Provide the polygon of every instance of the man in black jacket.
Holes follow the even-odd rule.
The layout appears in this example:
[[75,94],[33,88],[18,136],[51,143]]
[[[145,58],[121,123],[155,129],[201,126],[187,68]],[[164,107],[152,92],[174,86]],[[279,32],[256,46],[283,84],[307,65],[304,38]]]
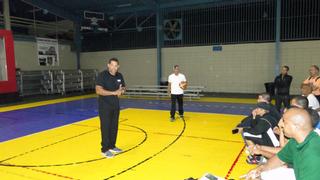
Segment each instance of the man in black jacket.
[[[278,121],[281,119],[281,115],[278,111],[275,106],[271,104],[271,96],[267,93],[262,93],[258,95],[257,103],[260,104],[266,104],[264,105],[269,106],[269,113],[272,117]],[[246,127],[248,127],[250,126],[253,119],[253,116],[255,116],[256,109],[254,109],[250,115],[245,118],[238,124],[234,130],[236,133],[235,129]]]
[[274,82],[275,86],[275,93],[276,107],[279,112],[280,112],[282,103],[283,103],[285,108],[288,108],[290,104],[290,87],[292,80],[292,76],[288,75],[289,67],[287,66],[283,66],[281,72],[281,74],[275,78]]
[[[272,147],[277,147],[281,144],[273,131],[274,127],[276,127],[278,122],[271,114],[270,111],[270,107],[268,104],[264,103],[258,103],[256,108],[253,113],[253,116],[250,122],[251,122],[250,126],[241,128],[238,128],[239,132],[240,133],[241,133],[247,147],[250,147],[255,145],[255,144],[267,146]],[[247,163],[252,164],[257,164],[263,161],[263,159],[260,155],[258,156],[254,155],[254,156],[249,155],[247,158]]]
[[253,143],[256,144],[268,146],[275,147],[279,146],[279,142],[273,131],[273,128],[277,126],[278,122],[270,113],[270,107],[268,104],[264,103],[258,103],[250,127],[245,127],[240,129],[240,132],[243,132],[243,136],[247,143],[247,145],[249,145]]

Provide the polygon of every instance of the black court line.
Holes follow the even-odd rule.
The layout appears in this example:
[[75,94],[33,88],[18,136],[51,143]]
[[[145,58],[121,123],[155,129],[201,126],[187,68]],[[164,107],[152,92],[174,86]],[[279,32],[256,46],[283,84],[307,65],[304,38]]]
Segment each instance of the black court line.
[[53,176],[60,178],[66,179],[77,180],[81,180],[79,179],[78,179],[71,177],[59,174],[46,171],[32,168],[26,167],[20,167],[22,168],[34,171],[40,173]]
[[[67,163],[57,164],[53,164],[35,165],[20,165],[16,164],[2,163],[3,161],[0,162],[0,166],[13,167],[28,167],[26,168],[35,167],[50,167],[65,166],[76,165],[93,162],[103,160],[107,158],[103,157],[101,158],[99,158],[82,161]],[[143,129],[136,126],[125,124],[122,125],[130,127],[140,130],[144,135],[144,136],[143,140],[136,145],[122,152],[123,153],[116,154],[116,156],[121,155],[137,148],[143,144],[147,139],[148,136],[146,131]],[[45,147],[51,146],[60,142],[61,141],[51,144],[35,149],[37,150],[42,149]],[[23,153],[18,156],[15,156],[14,158],[19,157],[26,154],[30,153],[30,151],[28,151],[28,153]],[[73,138],[69,138],[64,140],[61,142],[68,140]],[[33,153],[35,150],[31,150]],[[96,131],[97,131],[97,129],[93,130]],[[14,159],[12,158],[14,157],[10,158],[10,159]]]
[[[68,125],[77,126],[84,127],[99,128],[100,130],[100,126],[88,125],[82,124],[78,124],[78,122],[77,123],[73,123]],[[118,122],[120,123],[130,120],[128,119],[123,119]]]
[[106,180],[114,178],[135,168],[144,163],[150,160],[166,150],[174,144],[180,139],[184,132],[186,128],[186,122],[182,117],[183,123],[183,128],[177,137],[178,138],[176,138],[169,144],[161,150],[158,152],[150,156],[136,164],[118,173],[113,175],[106,178],[104,179]]
[[[215,141],[227,142],[234,143],[239,143],[243,144],[243,141],[230,140],[224,139],[214,138],[210,138],[198,136],[192,136],[182,135],[183,138],[190,138],[206,140]],[[167,133],[155,132],[148,132],[150,135],[151,133],[154,134],[158,135],[173,136],[179,136],[176,134]],[[98,128],[98,126],[82,125],[77,124],[73,124],[71,125],[82,126],[87,127]],[[139,131],[124,129],[118,129],[120,130],[132,132],[139,132]]]
[[[41,150],[48,147],[64,142],[68,140],[70,140],[92,132],[96,131],[100,129],[100,127],[94,126],[82,125],[74,123],[69,125],[76,125],[78,126],[91,127],[96,129],[88,131],[85,132],[71,137],[57,141],[47,145],[33,149],[29,151],[27,151],[23,153],[13,156],[3,160],[0,160],[0,164],[6,161],[19,157],[23,156],[36,151]],[[124,120],[119,122],[122,122],[129,120],[127,119],[122,119]]]
[[40,180],[40,179],[32,177],[17,173],[13,172],[6,171],[2,170],[0,170],[0,172],[11,175],[17,176],[22,178],[29,179]]
[[36,151],[41,150],[48,147],[64,142],[68,140],[70,140],[81,136],[84,135],[91,133],[98,130],[99,129],[92,129],[94,130],[87,131],[85,132],[71,137],[57,141],[47,145],[33,149],[29,151],[27,151],[23,153],[10,157],[6,159],[4,159],[0,161],[0,165],[2,165],[3,162],[14,159],[15,158],[23,156]]
[[[65,179],[78,180],[80,180],[69,176],[63,175],[56,173],[54,173],[42,170],[35,169],[31,168],[23,167],[19,167],[17,168],[22,168],[34,171],[39,173],[43,173],[44,174],[53,176]],[[35,179],[39,180],[39,179],[34,177],[28,176],[22,174],[16,173],[0,170],[1,173],[1,171],[3,172],[7,174],[8,174],[12,175],[17,176],[28,179]]]
[[[197,136],[181,136],[184,138],[190,138],[199,139],[206,140],[219,141],[226,142],[239,143],[243,143],[243,141],[239,141],[229,140],[214,138],[209,138]],[[155,132],[153,134],[163,135],[172,136],[179,136],[175,134],[163,133],[157,132],[159,133]]]

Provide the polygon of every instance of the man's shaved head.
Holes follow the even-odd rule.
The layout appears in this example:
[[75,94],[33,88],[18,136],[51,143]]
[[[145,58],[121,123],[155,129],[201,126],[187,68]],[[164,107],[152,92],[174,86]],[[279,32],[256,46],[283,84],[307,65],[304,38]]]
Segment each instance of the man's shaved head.
[[285,112],[284,116],[283,114],[284,132],[286,136],[291,138],[295,137],[296,133],[306,132],[310,132],[313,128],[312,127],[312,123],[310,115],[306,110],[297,108],[292,108]]

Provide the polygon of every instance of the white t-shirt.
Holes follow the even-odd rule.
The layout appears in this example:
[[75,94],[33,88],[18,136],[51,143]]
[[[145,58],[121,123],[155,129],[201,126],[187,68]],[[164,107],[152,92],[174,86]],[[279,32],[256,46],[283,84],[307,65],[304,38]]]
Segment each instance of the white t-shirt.
[[171,94],[175,95],[179,95],[184,93],[183,89],[180,88],[179,84],[184,81],[186,81],[186,79],[185,75],[184,75],[180,73],[178,75],[172,74],[169,76],[168,81],[170,84],[171,82]]
[[313,95],[315,94],[309,94],[307,97],[309,104],[309,108],[313,109],[314,110],[318,109],[320,107],[319,102],[315,96]]

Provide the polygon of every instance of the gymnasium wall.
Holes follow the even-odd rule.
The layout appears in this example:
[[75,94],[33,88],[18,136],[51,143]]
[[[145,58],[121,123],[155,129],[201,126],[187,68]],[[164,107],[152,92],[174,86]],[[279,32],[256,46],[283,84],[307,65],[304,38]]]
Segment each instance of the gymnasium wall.
[[[211,92],[250,93],[257,93],[265,91],[263,83],[273,81],[274,77],[274,43],[251,43],[249,44],[223,45],[222,51],[212,51],[212,46],[202,46],[169,48],[163,48],[162,52],[163,74],[165,80],[172,70],[172,66],[176,64],[180,65],[182,70],[186,75],[191,85],[202,85],[206,87],[206,91]],[[137,50],[107,51],[101,52],[89,52],[81,54],[81,68],[95,68],[101,70],[105,68],[105,60],[114,57],[118,57],[121,62],[121,72],[125,75],[128,85],[149,84],[156,84],[156,49],[139,49]],[[300,83],[308,76],[308,67],[312,64],[319,64],[320,56],[320,41],[297,41],[293,42],[283,42],[281,46],[281,56],[283,64],[289,65],[291,69],[290,72],[294,77],[292,88],[292,93],[297,94],[299,90]]]
[[307,78],[309,76],[309,72],[308,70],[310,66],[310,65],[314,64],[320,66],[320,41],[297,41],[295,42],[288,42],[282,43],[282,63],[287,65],[290,66],[290,74],[292,74],[294,79],[293,78],[292,90],[291,88],[292,93],[300,93],[300,86],[303,80]]
[[15,57],[16,67],[21,69],[22,70],[37,70],[58,69],[76,69],[76,57],[75,53],[71,51],[70,46],[71,45],[63,44],[59,44],[59,52],[60,62],[59,66],[49,67],[45,66],[41,66],[38,64],[37,55],[37,46],[36,42],[32,41],[29,41],[15,40],[14,44],[15,52]]
[[179,64],[186,75],[191,85],[203,85],[206,87],[206,91],[213,92],[230,92],[247,93],[263,91],[263,82],[269,81],[272,77],[273,62],[269,60],[273,58],[274,49],[272,44],[266,43],[260,44],[224,45],[222,51],[214,52],[212,50],[212,46],[206,46],[179,48],[167,48],[163,50],[164,64],[164,74],[167,75],[172,71],[172,66],[175,64]]
[[129,85],[153,85],[157,84],[157,79],[156,56],[156,49],[138,49],[136,50],[110,51],[93,52],[83,53],[81,55],[81,68],[97,69],[100,71],[106,69],[107,60],[113,57],[117,57],[120,62],[120,69],[121,73],[125,76],[126,83]]

